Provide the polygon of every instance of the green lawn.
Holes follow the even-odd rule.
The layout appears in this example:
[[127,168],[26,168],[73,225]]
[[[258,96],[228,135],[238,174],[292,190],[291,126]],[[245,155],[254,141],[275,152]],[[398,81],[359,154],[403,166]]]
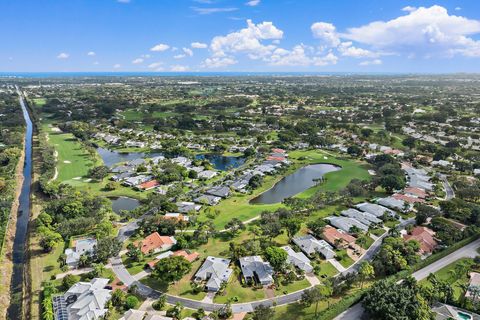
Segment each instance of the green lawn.
[[298,281],[295,281],[286,285],[284,285],[280,284],[280,285],[276,290],[276,295],[281,295],[290,293],[294,292],[310,287],[310,284],[306,278],[303,279]]
[[331,263],[327,261],[323,261],[320,265],[320,272],[317,276],[320,278],[331,277],[337,274],[338,272],[338,271]]
[[35,105],[41,107],[46,104],[46,99],[44,98],[35,98],[33,99],[32,99]]
[[54,132],[50,126],[44,125],[42,128],[44,132],[48,134],[49,144],[53,146],[58,153],[57,164],[58,175],[57,180],[74,185],[77,185],[86,179],[89,169],[99,164],[97,159],[94,160],[72,134],[68,133]]
[[363,243],[358,243],[358,238],[357,240],[357,244],[359,244],[362,248],[366,250],[367,249],[373,244],[374,240],[374,239],[369,236],[365,236],[363,237],[366,241]]
[[378,236],[378,237],[383,235],[386,231],[385,229],[381,228],[378,228],[374,229],[370,230],[370,231],[373,235]]
[[[464,258],[456,261],[450,264],[445,267],[434,273],[438,280],[443,280],[448,282],[452,287],[454,291],[454,298],[458,299],[463,292],[460,287],[461,284],[469,283],[469,279],[467,273],[464,274],[458,277],[455,273],[455,267],[461,263],[465,263],[470,268],[474,264],[473,259],[469,258]],[[420,280],[420,284],[429,287],[432,285],[427,279]]]
[[337,254],[337,257],[340,256],[342,257],[341,260],[337,260],[343,267],[347,268],[353,264],[354,263],[353,259],[348,256],[346,252],[346,250],[336,250]]
[[266,295],[263,288],[259,289],[252,287],[247,286],[243,287],[234,272],[230,279],[225,291],[223,295],[221,294],[217,294],[214,299],[214,303],[225,303],[233,299],[235,303],[240,303],[245,302],[265,299]]
[[187,298],[194,300],[202,300],[206,296],[206,292],[202,291],[196,294],[192,292],[191,284],[191,280],[203,262],[203,259],[200,259],[192,263],[192,267],[190,272],[186,275],[179,281],[169,286],[168,291],[170,294]]

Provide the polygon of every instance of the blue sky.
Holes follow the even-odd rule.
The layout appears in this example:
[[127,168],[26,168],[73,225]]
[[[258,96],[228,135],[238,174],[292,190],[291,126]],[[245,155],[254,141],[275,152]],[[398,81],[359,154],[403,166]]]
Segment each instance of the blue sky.
[[472,0],[467,1],[333,0],[54,0],[2,0],[0,4],[0,71],[13,72],[74,71],[204,71],[212,72],[227,71],[266,71],[351,72],[480,72],[480,1]]

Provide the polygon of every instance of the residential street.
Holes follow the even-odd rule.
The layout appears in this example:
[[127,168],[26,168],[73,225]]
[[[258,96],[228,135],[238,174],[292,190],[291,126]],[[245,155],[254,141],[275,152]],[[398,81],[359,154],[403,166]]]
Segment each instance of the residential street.
[[[478,255],[477,249],[480,247],[480,239],[478,239],[473,242],[463,247],[441,259],[414,273],[413,272],[413,277],[418,281],[423,279],[427,277],[430,273],[433,273],[454,262],[462,258],[468,257],[472,258]],[[363,309],[360,302],[335,318],[335,320],[356,320],[360,319],[363,313]]]

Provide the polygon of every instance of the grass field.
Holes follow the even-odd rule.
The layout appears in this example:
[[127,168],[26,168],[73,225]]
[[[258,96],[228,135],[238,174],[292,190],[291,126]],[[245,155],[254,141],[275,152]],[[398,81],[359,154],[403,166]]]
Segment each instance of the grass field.
[[44,98],[36,98],[32,99],[35,105],[36,106],[41,107],[46,104],[46,99]]
[[57,167],[58,173],[57,180],[74,185],[78,185],[85,179],[89,169],[99,164],[97,160],[93,160],[91,157],[81,144],[73,135],[69,133],[55,132],[52,127],[48,125],[41,126],[43,131],[48,134],[48,143],[53,146],[57,152]]
[[[461,284],[465,284],[469,282],[468,274],[465,273],[459,277],[455,274],[455,268],[458,264],[463,263],[466,265],[471,267],[474,264],[473,259],[468,258],[464,258],[456,261],[450,264],[445,267],[434,273],[438,280],[443,280],[450,284],[454,291],[454,299],[458,299],[462,293],[462,289],[460,287]],[[427,287],[431,287],[431,283],[426,279],[420,280],[420,284]]]

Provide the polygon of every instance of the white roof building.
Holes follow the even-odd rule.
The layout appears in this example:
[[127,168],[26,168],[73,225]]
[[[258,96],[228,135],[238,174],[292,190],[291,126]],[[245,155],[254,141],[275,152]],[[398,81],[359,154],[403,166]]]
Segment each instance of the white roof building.
[[101,319],[108,311],[106,305],[111,297],[111,290],[104,288],[109,284],[109,279],[101,278],[95,278],[88,282],[79,282],[74,285],[62,296],[54,297],[53,303],[54,305],[55,319],[67,320],[94,320]]
[[313,272],[313,268],[311,264],[310,263],[310,259],[301,252],[296,252],[289,246],[283,246],[282,249],[286,251],[288,255],[287,262],[306,272],[307,273]]
[[304,235],[306,236],[297,237],[293,238],[293,242],[305,253],[310,256],[316,253],[322,254],[326,259],[330,259],[336,256],[331,245],[324,240],[319,240],[311,235]]

